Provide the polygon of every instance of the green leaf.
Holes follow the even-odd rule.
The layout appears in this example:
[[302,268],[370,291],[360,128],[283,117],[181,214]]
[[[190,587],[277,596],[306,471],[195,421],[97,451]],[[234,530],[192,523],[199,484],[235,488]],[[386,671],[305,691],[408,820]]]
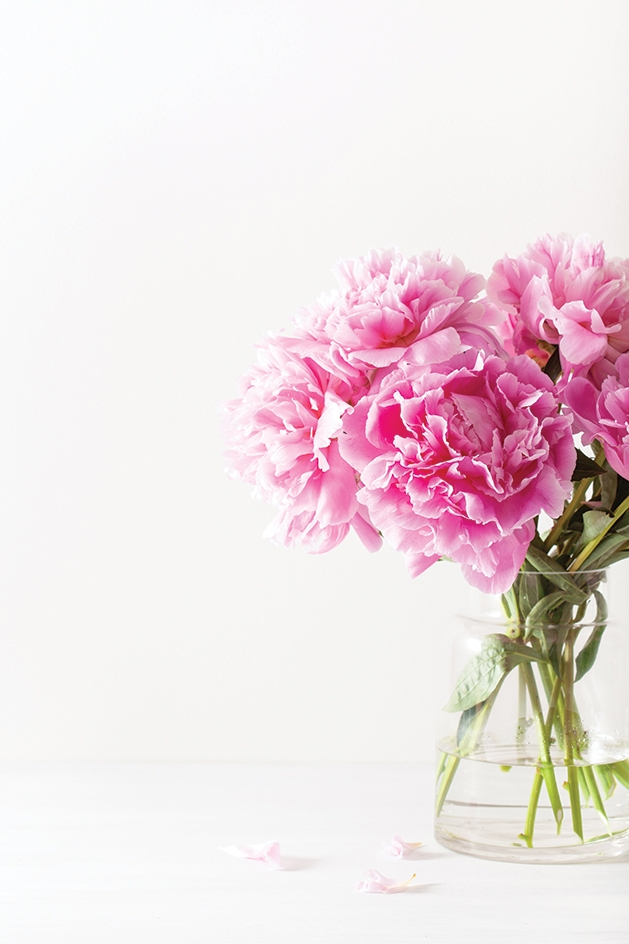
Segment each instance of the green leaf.
[[603,507],[611,511],[613,507],[616,496],[618,483],[618,474],[612,469],[606,463],[604,473],[601,479],[601,503]]
[[625,534],[617,534],[613,531],[610,531],[593,550],[588,556],[576,573],[582,571],[601,570],[609,565],[609,559],[622,549],[629,549],[629,537]]
[[527,617],[526,626],[526,634],[527,638],[532,633],[535,628],[549,623],[546,618],[551,611],[563,604],[573,605],[567,600],[564,591],[556,591],[542,598],[532,609]]
[[629,480],[619,475],[618,474],[617,486],[617,490],[612,509],[613,511],[620,506],[624,500],[629,494]]
[[576,658],[576,670],[575,681],[581,679],[591,668],[595,662],[602,636],[606,628],[607,614],[607,605],[604,597],[597,589],[594,593],[597,605],[596,622],[592,631],[587,641],[579,653]]
[[629,548],[628,550],[619,552],[615,554],[606,560],[605,566],[609,567],[613,565],[618,562],[625,560],[629,558]]
[[543,593],[542,578],[533,571],[525,571],[519,575],[519,587],[518,592],[519,610],[522,617],[526,618],[543,597]]
[[559,660],[559,654],[558,647],[556,639],[551,645],[548,652],[549,661],[557,677],[561,677],[561,668]]
[[454,692],[443,710],[450,712],[465,711],[481,705],[485,702],[515,665],[525,661],[546,661],[544,657],[529,646],[517,642],[502,634],[489,634],[483,640],[480,652],[470,659],[457,681]]
[[612,530],[616,533],[625,534],[629,533],[629,512],[626,512],[618,519],[616,524]]
[[562,624],[558,627],[556,635],[552,640],[548,650],[548,658],[557,678],[562,675],[560,661],[563,651],[563,649],[567,635],[570,628],[570,624]]
[[501,601],[505,614],[509,620],[517,623],[519,620],[519,614],[517,597],[514,584],[505,593],[501,595]]
[[580,604],[587,600],[588,595],[579,589],[571,575],[567,573],[563,567],[535,546],[530,545],[526,557],[527,561],[537,570],[543,573],[546,578],[562,590],[570,602]]
[[509,664],[509,671],[516,665],[522,662],[539,662],[543,663],[547,662],[546,658],[539,652],[530,646],[512,639],[506,636],[499,635],[500,639],[504,640],[504,646],[506,651]]
[[577,449],[577,462],[572,477],[572,481],[578,481],[585,478],[589,478],[604,475],[604,470],[595,461],[580,450]]
[[456,735],[457,745],[461,745],[476,719],[486,704],[485,700],[462,711],[459,721]]
[[486,636],[482,644],[481,651],[470,659],[458,679],[453,693],[444,710],[450,712],[465,711],[479,705],[487,699],[500,683],[506,673],[506,653],[502,639],[506,638],[497,634]]
[[612,520],[611,516],[599,510],[592,510],[583,513],[583,532],[576,545],[575,549],[577,552],[581,550],[602,532],[607,528]]

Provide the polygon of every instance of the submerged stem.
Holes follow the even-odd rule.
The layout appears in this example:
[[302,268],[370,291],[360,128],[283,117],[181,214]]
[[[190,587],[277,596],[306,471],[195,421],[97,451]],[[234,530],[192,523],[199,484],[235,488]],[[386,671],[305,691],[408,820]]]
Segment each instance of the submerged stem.
[[575,746],[579,754],[575,739],[577,729],[574,696],[574,638],[571,631],[566,636],[563,658],[564,663],[563,670],[564,712],[564,756],[566,765],[570,766],[574,762]]
[[585,781],[594,806],[611,836],[611,831],[609,821],[593,770],[591,766],[580,767],[583,771],[583,776]]
[[516,733],[516,743],[521,744],[524,742],[526,733],[527,711],[526,688],[526,680],[522,664],[518,668],[518,719]]
[[556,721],[561,693],[561,678],[557,676],[548,696],[549,702],[546,723],[546,736],[550,744],[551,733]]
[[540,768],[536,768],[526,816],[524,831],[521,835],[529,848],[533,848],[533,836],[536,816],[541,790],[543,775]]
[[564,651],[563,684],[565,701],[564,714],[564,757],[567,769],[568,785],[573,829],[583,843],[583,831],[578,769],[574,766],[576,723],[574,697],[574,638],[573,631],[569,631],[566,637]]
[[629,760],[623,760],[609,765],[615,777],[621,785],[628,789],[629,789]]
[[541,767],[541,773],[545,783],[559,834],[563,817],[563,809],[560,798],[550,752],[550,746],[548,734],[539,694],[532,667],[529,663],[522,666],[533,713],[539,743]]
[[568,786],[573,827],[574,831],[583,843],[583,830],[578,775],[578,768],[571,763],[567,768]]
[[439,816],[441,812],[448,793],[461,758],[455,755],[447,755],[443,769],[443,775],[437,791],[436,802],[436,816]]

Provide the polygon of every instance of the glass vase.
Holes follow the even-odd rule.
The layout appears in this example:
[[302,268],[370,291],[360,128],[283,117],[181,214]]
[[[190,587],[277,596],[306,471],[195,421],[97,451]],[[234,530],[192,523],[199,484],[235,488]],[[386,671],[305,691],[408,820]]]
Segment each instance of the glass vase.
[[456,851],[490,859],[538,863],[593,861],[617,856],[629,850],[629,636],[627,625],[611,611],[605,570],[572,574],[566,581],[560,573],[522,572],[509,592],[499,599],[478,594],[455,645],[452,696],[443,712],[438,748],[435,836],[441,844]]

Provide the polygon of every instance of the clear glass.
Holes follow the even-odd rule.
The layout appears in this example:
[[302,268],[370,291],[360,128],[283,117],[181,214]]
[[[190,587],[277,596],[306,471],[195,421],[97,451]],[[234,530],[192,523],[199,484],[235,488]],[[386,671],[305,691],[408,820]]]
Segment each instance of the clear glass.
[[492,859],[538,863],[592,861],[617,856],[629,850],[629,629],[611,610],[605,571],[576,574],[576,581],[583,598],[567,601],[550,577],[536,573],[520,575],[513,600],[476,595],[472,614],[462,620],[463,629],[455,645],[452,686],[454,694],[442,718],[439,740],[435,836],[441,844],[456,851]]

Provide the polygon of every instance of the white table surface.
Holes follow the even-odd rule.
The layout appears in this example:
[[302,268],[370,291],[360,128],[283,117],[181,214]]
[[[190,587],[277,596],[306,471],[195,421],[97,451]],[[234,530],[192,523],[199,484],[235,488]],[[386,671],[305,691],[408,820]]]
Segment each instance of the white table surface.
[[[153,764],[50,765],[0,764],[0,940],[5,944],[89,944],[93,942],[202,944],[387,944],[459,942],[559,944],[629,942],[629,859],[584,865],[538,866],[487,862],[447,851],[433,841],[431,824],[432,774],[431,766],[325,766]],[[285,870],[272,871],[259,864],[226,856],[218,847],[261,842],[276,838],[281,844]],[[416,871],[418,886],[397,895],[360,895],[354,884],[371,867],[393,877],[405,878]],[[387,858],[380,847],[395,834],[425,843],[414,861]]]

